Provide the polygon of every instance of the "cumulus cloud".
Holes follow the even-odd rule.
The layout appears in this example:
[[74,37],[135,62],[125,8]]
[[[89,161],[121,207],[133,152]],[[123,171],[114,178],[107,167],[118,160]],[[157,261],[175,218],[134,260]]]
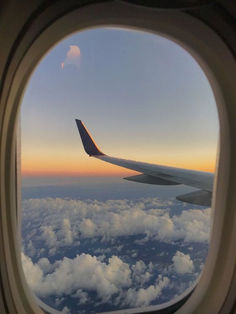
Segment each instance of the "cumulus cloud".
[[42,235],[42,239],[44,239],[49,248],[50,247],[54,247],[56,245],[57,239],[57,238],[52,226],[50,225],[48,226],[43,226],[41,227]]
[[194,268],[194,266],[193,262],[188,254],[185,254],[179,251],[178,250],[172,259],[175,271],[179,274],[184,274],[193,272]]
[[69,308],[66,306],[62,309],[62,313],[65,314],[69,314],[70,312]]
[[157,281],[155,285],[152,285],[147,288],[141,288],[137,290],[132,288],[128,289],[127,294],[126,292],[126,297],[123,304],[128,305],[135,307],[143,307],[148,305],[154,300],[161,294],[163,289],[168,286],[169,282],[169,278],[159,275]]
[[95,237],[93,236],[97,235],[96,228],[97,227],[91,219],[87,218],[85,219],[83,219],[79,225],[79,229],[81,233],[84,237]]
[[68,52],[67,52],[65,60],[61,63],[61,67],[62,69],[67,65],[73,65],[77,67],[79,67],[80,63],[80,57],[81,53],[80,52],[80,48],[76,45],[70,45]]
[[29,285],[32,289],[34,292],[37,288],[39,282],[40,283],[42,279],[43,275],[43,272],[39,265],[33,263],[31,259],[22,253],[21,255],[22,263],[23,268],[25,276]]
[[[91,295],[97,304],[103,304],[107,303],[123,307],[138,307],[147,306],[165,295],[163,291],[173,291],[174,295],[180,294],[188,287],[189,281],[194,281],[200,271],[199,264],[204,262],[204,256],[200,257],[190,248],[201,243],[206,252],[211,222],[211,208],[201,209],[187,209],[176,211],[175,202],[163,201],[157,198],[148,198],[132,200],[109,200],[105,201],[89,200],[79,200],[55,198],[45,198],[43,199],[27,199],[22,202],[22,225],[24,229],[22,262],[26,277],[33,291],[40,297],[45,298],[54,296],[61,311],[65,305],[64,298],[70,295],[80,307],[86,307],[91,301]],[[71,257],[71,252],[81,252],[72,258],[65,257],[67,248]],[[190,255],[180,252],[182,247],[189,248]],[[188,273],[188,280],[184,276],[184,281],[179,284],[179,278]]]
[[73,241],[73,234],[71,228],[70,220],[68,218],[64,218],[63,220],[62,218],[62,223],[61,228],[58,232],[59,237],[60,235],[60,240],[66,245],[71,245]]
[[79,300],[79,304],[84,304],[88,302],[89,300],[89,298],[88,293],[84,292],[82,289],[78,289],[75,294],[72,295],[73,298],[78,298]]
[[138,260],[135,265],[132,266],[132,270],[133,272],[132,277],[136,282],[137,283],[143,285],[147,282],[149,281],[152,276],[152,270],[153,266],[151,261],[147,267],[144,262],[142,260]]
[[37,264],[33,264],[31,259],[22,253],[22,262],[25,275],[29,285],[37,295],[42,296],[54,295],[61,296],[65,294],[68,295],[75,293],[85,302],[85,295],[83,295],[81,289],[85,289],[91,291],[95,291],[100,298],[105,302],[114,294],[119,292],[122,287],[127,287],[131,285],[131,271],[128,264],[124,263],[121,259],[116,256],[112,256],[106,264],[100,261],[94,256],[86,254],[77,255],[74,259],[64,258],[50,267],[54,270],[45,276],[42,269],[42,261]]
[[[115,255],[109,258],[107,263],[100,261],[97,257],[86,254],[77,255],[74,259],[64,258],[52,264],[45,258],[39,260],[39,262],[34,264],[31,259],[22,252],[22,262],[24,271],[28,284],[39,297],[46,297],[52,295],[56,296],[57,304],[61,304],[64,295],[70,295],[78,300],[79,304],[86,304],[89,300],[88,292],[95,292],[102,303],[109,302],[114,295],[123,306],[140,307],[148,305],[161,295],[163,289],[167,287],[169,283],[169,279],[165,276],[159,275],[153,284],[142,287],[151,278],[152,263],[146,264],[141,260],[130,266]],[[133,288],[133,286],[140,286],[140,288]]]
[[[38,263],[37,263],[39,267],[40,267],[44,274],[45,274],[51,271],[52,270],[52,266],[48,259],[44,257],[44,258],[39,259]],[[22,253],[23,254],[23,258],[26,258],[24,254]]]
[[[42,232],[36,236],[44,241],[46,245],[50,250],[62,246],[78,245],[80,239],[100,237],[105,241],[116,237],[125,236],[138,235],[142,234],[146,238],[138,240],[141,245],[143,241],[148,241],[150,238],[168,242],[177,240],[181,240],[185,242],[202,242],[207,243],[209,239],[209,233],[211,222],[211,209],[192,209],[184,210],[178,215],[171,215],[170,206],[156,198],[151,199],[127,200],[110,200],[102,202],[89,200],[75,200],[55,198],[56,199],[48,198],[44,199],[31,199],[23,201],[23,220],[26,227],[28,221],[34,221],[34,229]],[[26,250],[32,237],[26,232],[24,240]],[[28,250],[34,251],[31,244]],[[33,228],[30,225],[29,231]]]
[[190,241],[197,242],[209,242],[209,234],[212,220],[211,219],[211,207],[203,210],[197,210],[195,209],[182,211],[181,215],[174,216],[172,220],[175,226],[175,233],[177,238],[184,238],[185,241],[192,242]]

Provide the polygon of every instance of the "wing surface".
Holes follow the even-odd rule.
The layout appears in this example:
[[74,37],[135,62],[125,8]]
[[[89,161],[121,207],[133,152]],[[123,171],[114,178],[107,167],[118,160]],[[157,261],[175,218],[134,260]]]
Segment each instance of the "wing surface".
[[213,183],[213,173],[190,170],[147,163],[119,158],[109,156],[103,153],[98,147],[81,120],[76,120],[77,126],[81,137],[84,148],[88,155],[109,163],[125,168],[139,172],[139,175],[123,178],[130,181],[142,183],[161,185],[177,185],[182,184],[196,188],[200,190],[176,197],[178,199],[190,203],[207,206],[209,206],[211,202]]

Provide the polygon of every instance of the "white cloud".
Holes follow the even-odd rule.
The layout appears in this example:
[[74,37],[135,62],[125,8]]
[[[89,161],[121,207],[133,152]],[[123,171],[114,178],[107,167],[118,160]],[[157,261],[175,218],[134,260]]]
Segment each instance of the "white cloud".
[[[137,307],[149,305],[151,301],[155,300],[161,294],[163,289],[169,285],[169,278],[159,275],[155,283],[142,289],[142,285],[149,281],[153,266],[151,262],[148,266],[141,260],[130,267],[129,265],[116,256],[112,256],[107,263],[101,261],[97,258],[88,254],[77,255],[74,259],[65,258],[52,264],[46,259],[41,259],[37,264],[33,264],[31,259],[22,253],[22,261],[23,267],[28,284],[39,297],[45,297],[51,295],[57,296],[56,300],[59,305],[63,301],[62,297],[66,295],[70,295],[74,298],[78,299],[79,304],[86,304],[89,300],[88,292],[95,292],[102,302],[109,302],[113,296],[124,306],[133,306]],[[137,283],[140,288],[132,288],[133,285],[137,286]],[[51,273],[47,273],[50,268]]]
[[152,265],[151,261],[147,267],[144,262],[141,260],[140,260],[136,262],[136,264],[131,267],[133,272],[132,275],[132,277],[136,282],[137,283],[142,285],[149,281],[152,276],[151,271],[152,273]]
[[44,239],[46,243],[49,246],[47,247],[52,247],[56,246],[57,240],[57,238],[52,226],[50,225],[48,226],[43,226],[40,228],[42,232],[42,239]]
[[71,230],[71,226],[70,222],[68,218],[64,218],[62,221],[62,224],[60,232],[62,240],[63,241],[65,245],[71,245],[73,241],[73,234]]
[[44,258],[39,259],[38,264],[39,268],[40,267],[44,274],[45,274],[51,271],[52,270],[52,266],[48,259],[44,257]]
[[87,218],[85,219],[83,219],[79,226],[79,229],[81,233],[84,237],[94,237],[96,234],[96,226],[92,220]]
[[[41,230],[41,235],[36,235],[51,249],[57,248],[64,245],[78,245],[80,238],[88,238],[101,237],[106,240],[121,236],[125,236],[143,234],[147,238],[138,240],[141,245],[144,240],[148,242],[149,238],[170,242],[168,241],[182,240],[186,242],[208,242],[211,222],[211,209],[192,209],[184,210],[178,215],[171,216],[166,202],[162,202],[156,198],[151,199],[127,200],[110,200],[102,202],[89,200],[72,200],[56,198],[48,198],[44,199],[32,199],[23,201],[23,218],[25,226],[28,221],[34,221],[34,230]],[[30,234],[26,234],[24,240],[26,250],[32,238]],[[29,249],[33,254],[32,242]]]
[[[158,267],[155,262],[146,264],[141,259],[130,265],[116,255],[106,259],[113,254],[125,255],[126,246],[119,237],[123,236],[144,235],[138,239],[134,238],[134,244],[145,245],[150,239],[153,241],[157,240],[168,243],[178,240],[185,242],[200,242],[207,243],[211,221],[211,212],[210,208],[201,210],[193,209],[183,210],[180,214],[171,215],[175,203],[161,201],[157,198],[150,198],[134,200],[110,200],[106,201],[78,200],[54,198],[24,200],[22,204],[22,226],[25,228],[23,242],[25,253],[35,258],[49,254],[54,255],[62,247],[64,251],[64,246],[79,248],[80,242],[98,243],[98,236],[103,245],[92,252],[98,256],[93,256],[89,254],[81,254],[73,258],[64,258],[53,263],[44,257],[34,264],[30,258],[22,253],[22,262],[25,274],[29,284],[33,290],[39,297],[56,296],[61,307],[63,298],[68,295],[77,298],[76,302],[81,305],[90,302],[90,292],[95,293],[100,303],[111,302],[124,306],[140,307],[148,305],[160,296],[164,288],[176,289],[176,282],[178,275],[187,274],[192,274],[191,280],[195,278],[194,268],[198,271],[197,263],[194,264],[189,255],[177,251],[172,259],[172,253],[169,253],[169,266]],[[130,249],[130,257],[140,259],[139,249],[135,247]],[[166,256],[165,252],[152,251],[159,257]],[[187,288],[184,281],[179,287],[180,292]],[[156,246],[154,241],[150,249]],[[45,248],[44,255],[39,254]],[[160,272],[163,274],[155,280]],[[110,241],[107,247],[106,240]]]
[[79,300],[79,304],[84,304],[88,302],[89,300],[89,298],[88,293],[84,292],[82,289],[78,289],[75,294],[72,295],[72,297],[80,299]]
[[179,274],[181,274],[192,273],[194,269],[194,265],[193,262],[188,254],[185,254],[179,251],[178,250],[172,259],[175,271]]
[[69,314],[70,312],[69,308],[66,306],[63,308],[61,313],[65,314]]
[[[71,295],[80,289],[84,289],[90,291],[95,291],[100,298],[105,302],[114,294],[119,292],[123,288],[131,285],[131,271],[128,264],[124,263],[121,259],[116,256],[112,256],[107,263],[103,263],[94,256],[86,254],[77,255],[74,259],[64,258],[60,261],[57,261],[52,267],[53,271],[45,276],[43,276],[43,272],[40,266],[42,267],[42,261],[38,264],[33,264],[30,258],[26,256],[22,252],[22,262],[25,275],[29,285],[38,296],[42,296],[55,295],[60,296],[65,295]],[[83,303],[85,300],[85,295],[83,295]]]
[[28,257],[23,254],[25,253],[21,253],[22,264],[25,276],[29,285],[32,289],[33,290],[37,289],[38,283],[40,283],[42,280],[43,276],[43,272],[40,267],[36,264],[33,264],[32,260]]
[[80,65],[80,57],[81,53],[80,52],[80,48],[76,45],[70,45],[70,47],[66,55],[65,61],[61,63],[61,67],[62,69],[67,65],[73,65],[77,67]]
[[160,274],[155,285],[152,285],[145,289],[146,288],[141,288],[137,290],[136,290],[132,288],[128,289],[125,300],[122,304],[127,305],[135,307],[143,307],[149,305],[151,301],[155,300],[161,294],[163,289],[167,287],[169,283],[169,279],[166,277],[162,277]]
[[180,238],[184,238],[185,241],[202,242],[208,242],[209,240],[209,233],[211,225],[211,208],[206,208],[208,209],[198,210],[194,209],[190,210],[182,211],[181,215],[177,216],[174,216],[172,220],[175,226],[175,232],[177,237]]

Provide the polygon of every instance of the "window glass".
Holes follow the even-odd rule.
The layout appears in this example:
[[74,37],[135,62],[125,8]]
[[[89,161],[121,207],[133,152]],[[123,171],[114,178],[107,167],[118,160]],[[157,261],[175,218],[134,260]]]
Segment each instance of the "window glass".
[[[211,221],[211,210],[209,200],[215,166],[218,132],[218,120],[216,106],[211,88],[202,70],[189,53],[175,43],[163,37],[148,33],[115,28],[99,28],[74,34],[62,41],[47,54],[36,68],[25,92],[21,110],[22,208],[22,263],[27,281],[32,290],[43,302],[65,313],[94,313],[133,308],[139,309],[147,306],[160,304],[174,299],[195,284],[203,268],[208,250]],[[198,171],[202,173],[183,171],[182,178],[180,173],[166,172],[159,178],[154,166],[145,176],[126,180],[122,178],[140,175],[139,172],[105,162],[97,158],[89,157],[84,150],[75,120],[81,119],[103,152],[110,156],[159,165]],[[205,206],[199,205],[204,199]]]

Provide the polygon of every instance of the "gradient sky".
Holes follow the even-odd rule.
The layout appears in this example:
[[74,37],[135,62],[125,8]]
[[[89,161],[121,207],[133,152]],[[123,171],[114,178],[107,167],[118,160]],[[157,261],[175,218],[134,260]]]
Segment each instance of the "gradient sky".
[[22,175],[126,175],[129,171],[89,157],[84,152],[75,122],[75,118],[82,119],[102,151],[112,156],[185,168],[213,171],[215,162],[218,136],[218,120],[215,101],[209,84],[199,65],[184,49],[171,41],[159,36],[147,33],[108,28],[99,28],[74,34],[59,43],[44,57],[36,68],[30,79],[23,99],[21,119],[22,133]]

